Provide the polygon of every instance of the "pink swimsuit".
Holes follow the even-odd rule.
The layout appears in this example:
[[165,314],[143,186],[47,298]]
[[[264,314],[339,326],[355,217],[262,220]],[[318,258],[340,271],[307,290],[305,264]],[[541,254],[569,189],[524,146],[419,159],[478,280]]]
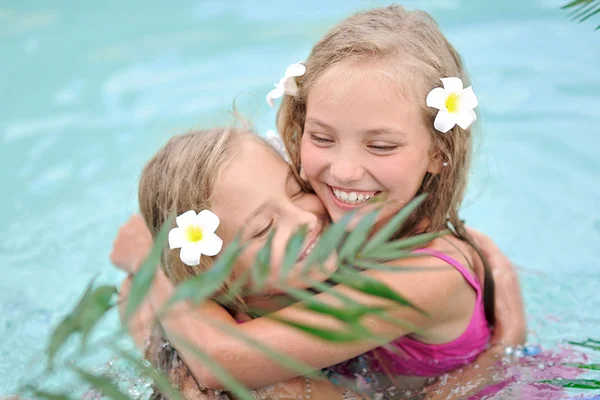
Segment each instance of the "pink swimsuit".
[[489,341],[491,334],[485,315],[483,303],[483,294],[479,281],[471,275],[465,266],[455,259],[441,252],[430,249],[421,249],[414,252],[428,254],[449,264],[459,271],[476,292],[476,304],[469,324],[465,331],[457,338],[445,344],[425,344],[414,339],[409,336],[405,336],[393,341],[366,354],[375,362],[375,366],[382,370],[395,375],[404,375],[428,377],[435,377],[458,368],[474,361],[479,354],[485,350]]

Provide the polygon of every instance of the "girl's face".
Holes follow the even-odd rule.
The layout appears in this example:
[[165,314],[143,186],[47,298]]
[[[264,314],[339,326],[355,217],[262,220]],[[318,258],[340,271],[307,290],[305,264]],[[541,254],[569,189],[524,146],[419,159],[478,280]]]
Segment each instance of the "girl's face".
[[367,200],[375,196],[384,196],[389,202],[379,214],[378,225],[384,223],[395,213],[414,198],[427,172],[434,173],[439,172],[439,164],[430,157],[432,143],[428,128],[424,125],[418,105],[401,96],[395,83],[379,69],[362,67],[359,74],[344,64],[337,64],[326,71],[308,93],[306,121],[301,144],[301,162],[309,182],[327,209],[334,222],[338,222],[346,212],[363,206]]
[[[217,232],[226,245],[231,242],[236,234],[243,229],[242,240],[250,243],[239,260],[233,275],[238,275],[252,266],[257,253],[265,243],[271,231],[275,230],[272,246],[270,278],[275,281],[279,275],[287,242],[291,235],[304,225],[308,228],[306,238],[294,269],[298,272],[302,266],[302,261],[310,252],[324,229],[330,223],[326,209],[316,195],[302,191],[291,170],[278,154],[265,144],[252,140],[242,140],[240,148],[224,171],[218,182],[211,200],[212,209],[220,218],[221,222]],[[333,267],[335,259],[329,258],[327,267]]]

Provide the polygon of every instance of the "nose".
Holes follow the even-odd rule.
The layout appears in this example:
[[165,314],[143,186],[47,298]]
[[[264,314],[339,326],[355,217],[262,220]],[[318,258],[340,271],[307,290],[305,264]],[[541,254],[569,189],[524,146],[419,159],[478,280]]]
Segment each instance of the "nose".
[[336,180],[341,183],[346,183],[353,182],[359,180],[363,177],[364,173],[364,169],[359,164],[352,160],[347,158],[340,158],[332,162],[330,166],[330,173],[332,177]]
[[288,206],[285,212],[286,216],[284,219],[286,221],[285,225],[286,225],[285,229],[291,234],[297,231],[302,226],[306,226],[308,233],[319,226],[319,219],[316,214],[299,206],[299,205],[292,202]]

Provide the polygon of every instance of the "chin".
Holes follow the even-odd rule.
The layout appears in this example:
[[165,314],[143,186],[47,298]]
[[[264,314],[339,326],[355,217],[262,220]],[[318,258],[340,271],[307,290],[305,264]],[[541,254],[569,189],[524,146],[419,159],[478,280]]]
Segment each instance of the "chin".
[[341,220],[346,213],[340,210],[336,209],[329,209],[327,210],[333,225],[334,224],[335,224],[341,221]]

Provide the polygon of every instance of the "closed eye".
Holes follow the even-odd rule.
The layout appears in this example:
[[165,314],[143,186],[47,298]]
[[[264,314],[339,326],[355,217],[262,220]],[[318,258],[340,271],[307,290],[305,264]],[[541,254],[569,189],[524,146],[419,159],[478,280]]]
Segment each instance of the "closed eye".
[[394,145],[386,146],[371,145],[369,148],[376,151],[377,152],[390,152],[395,150],[400,146]]
[[257,239],[266,236],[274,225],[274,221],[275,220],[271,219],[270,223],[263,229],[254,235],[253,238]]
[[325,144],[333,143],[333,141],[324,137],[318,136],[313,134],[309,134],[311,140],[316,143]]

